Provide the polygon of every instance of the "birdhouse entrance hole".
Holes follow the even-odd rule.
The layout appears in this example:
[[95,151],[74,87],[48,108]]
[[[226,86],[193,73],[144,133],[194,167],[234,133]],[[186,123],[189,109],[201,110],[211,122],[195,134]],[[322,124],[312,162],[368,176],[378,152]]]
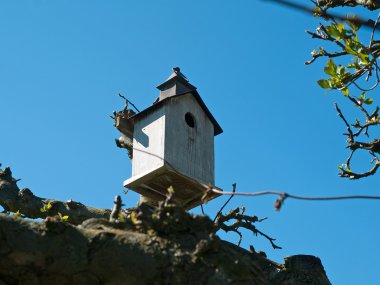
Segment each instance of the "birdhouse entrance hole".
[[195,126],[195,121],[194,116],[190,113],[189,112],[185,114],[185,120],[188,126],[192,128],[196,127]]

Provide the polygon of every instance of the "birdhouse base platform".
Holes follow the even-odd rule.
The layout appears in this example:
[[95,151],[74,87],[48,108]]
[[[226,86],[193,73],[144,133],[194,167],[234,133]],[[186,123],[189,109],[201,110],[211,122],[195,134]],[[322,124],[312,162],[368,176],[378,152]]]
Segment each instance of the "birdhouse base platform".
[[[207,202],[221,195],[210,191],[203,201],[202,198],[210,188],[210,185],[207,185],[193,178],[191,178],[177,171],[166,165],[164,165],[152,171],[136,176],[134,176],[124,182],[124,187],[132,190],[142,195],[155,201],[163,201],[167,196],[169,187],[172,186],[174,190],[173,201],[187,210],[188,210]],[[211,187],[221,191],[222,190],[212,185]]]

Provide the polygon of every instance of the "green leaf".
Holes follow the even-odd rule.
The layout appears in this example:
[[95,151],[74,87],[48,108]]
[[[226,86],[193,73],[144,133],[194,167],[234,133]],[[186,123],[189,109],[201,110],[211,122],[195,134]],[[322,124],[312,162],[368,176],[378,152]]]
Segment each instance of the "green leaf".
[[[357,55],[359,51],[362,51],[363,47],[361,43],[358,42],[354,39],[350,38],[346,38],[344,41],[345,45],[345,50],[350,54]],[[354,37],[355,39],[355,36]]]
[[125,216],[121,213],[119,213],[118,217],[119,221],[124,222],[125,220]]
[[135,211],[133,211],[130,216],[130,218],[133,224],[136,224],[138,222],[137,219]]
[[173,187],[171,186],[167,189],[169,194],[170,192],[171,194],[175,192]]
[[327,63],[326,67],[324,68],[324,72],[329,75],[334,76],[336,76],[337,72],[336,73],[337,67],[333,60],[331,58]]
[[371,98],[369,98],[365,100],[364,99],[363,103],[369,105],[373,103],[373,99]]
[[369,58],[367,54],[360,52],[359,51],[358,56],[361,60],[363,63],[364,64],[369,64]]
[[360,70],[360,65],[357,59],[356,59],[354,63],[348,64],[348,68],[354,68],[358,70],[359,68]]
[[360,42],[359,43],[359,39],[357,35],[358,34],[355,34],[353,40],[354,38],[355,44],[356,42],[358,46]]
[[340,35],[340,31],[338,29],[336,24],[331,24],[333,25],[327,26],[325,27],[327,32],[328,32],[329,35],[337,37]]
[[346,86],[346,88],[341,89],[341,92],[346,96],[350,95],[349,94],[349,90]]
[[341,33],[346,30],[345,29],[345,28],[343,24],[341,23],[340,22],[337,26],[337,30]]
[[345,50],[346,52],[353,55],[356,55],[356,52],[347,44],[346,43]]
[[317,83],[318,83],[320,87],[325,88],[330,88],[330,85],[328,80],[322,79],[320,80],[318,80]]
[[66,215],[62,215],[59,211],[58,214],[62,221],[67,221],[69,218],[70,217]]
[[41,209],[40,207],[40,212],[48,212],[52,207],[52,205],[49,201],[48,204],[44,205]]

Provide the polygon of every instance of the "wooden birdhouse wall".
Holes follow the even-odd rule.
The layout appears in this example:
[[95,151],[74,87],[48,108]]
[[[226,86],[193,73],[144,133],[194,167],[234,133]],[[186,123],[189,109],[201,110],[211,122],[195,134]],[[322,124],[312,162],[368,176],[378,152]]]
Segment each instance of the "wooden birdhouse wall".
[[132,176],[142,176],[165,165],[171,167],[189,177],[194,178],[204,183],[214,185],[214,129],[213,125],[192,94],[189,94],[173,97],[157,108],[147,113],[135,121],[134,131],[132,172]]
[[177,170],[186,175],[201,181],[205,183],[214,185],[214,128],[212,123],[204,111],[200,106],[192,94],[189,93],[184,95],[173,97],[165,105],[165,143],[165,160],[173,167]]
[[132,176],[140,175],[156,169],[164,165],[165,134],[165,104],[156,109],[148,113],[135,122],[133,144],[134,148],[133,153],[132,172]]

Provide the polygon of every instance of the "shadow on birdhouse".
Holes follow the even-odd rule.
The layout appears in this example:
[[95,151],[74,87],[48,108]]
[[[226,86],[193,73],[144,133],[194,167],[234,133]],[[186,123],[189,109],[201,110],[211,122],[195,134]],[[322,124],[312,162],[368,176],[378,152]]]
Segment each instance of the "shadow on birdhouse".
[[174,201],[186,209],[190,209],[219,196],[214,193],[207,195],[207,201],[202,201],[202,197],[210,187],[216,188],[214,178],[214,136],[222,133],[222,129],[206,106],[196,89],[181,72],[179,68],[173,68],[173,72],[168,79],[157,87],[160,91],[160,95],[152,106],[140,112],[133,114],[125,107],[123,111],[114,114],[116,128],[120,131],[121,136],[117,141],[118,146],[127,148],[132,159],[132,177],[124,182],[124,186],[139,193],[153,202],[165,200],[168,188],[173,187],[175,192]]

